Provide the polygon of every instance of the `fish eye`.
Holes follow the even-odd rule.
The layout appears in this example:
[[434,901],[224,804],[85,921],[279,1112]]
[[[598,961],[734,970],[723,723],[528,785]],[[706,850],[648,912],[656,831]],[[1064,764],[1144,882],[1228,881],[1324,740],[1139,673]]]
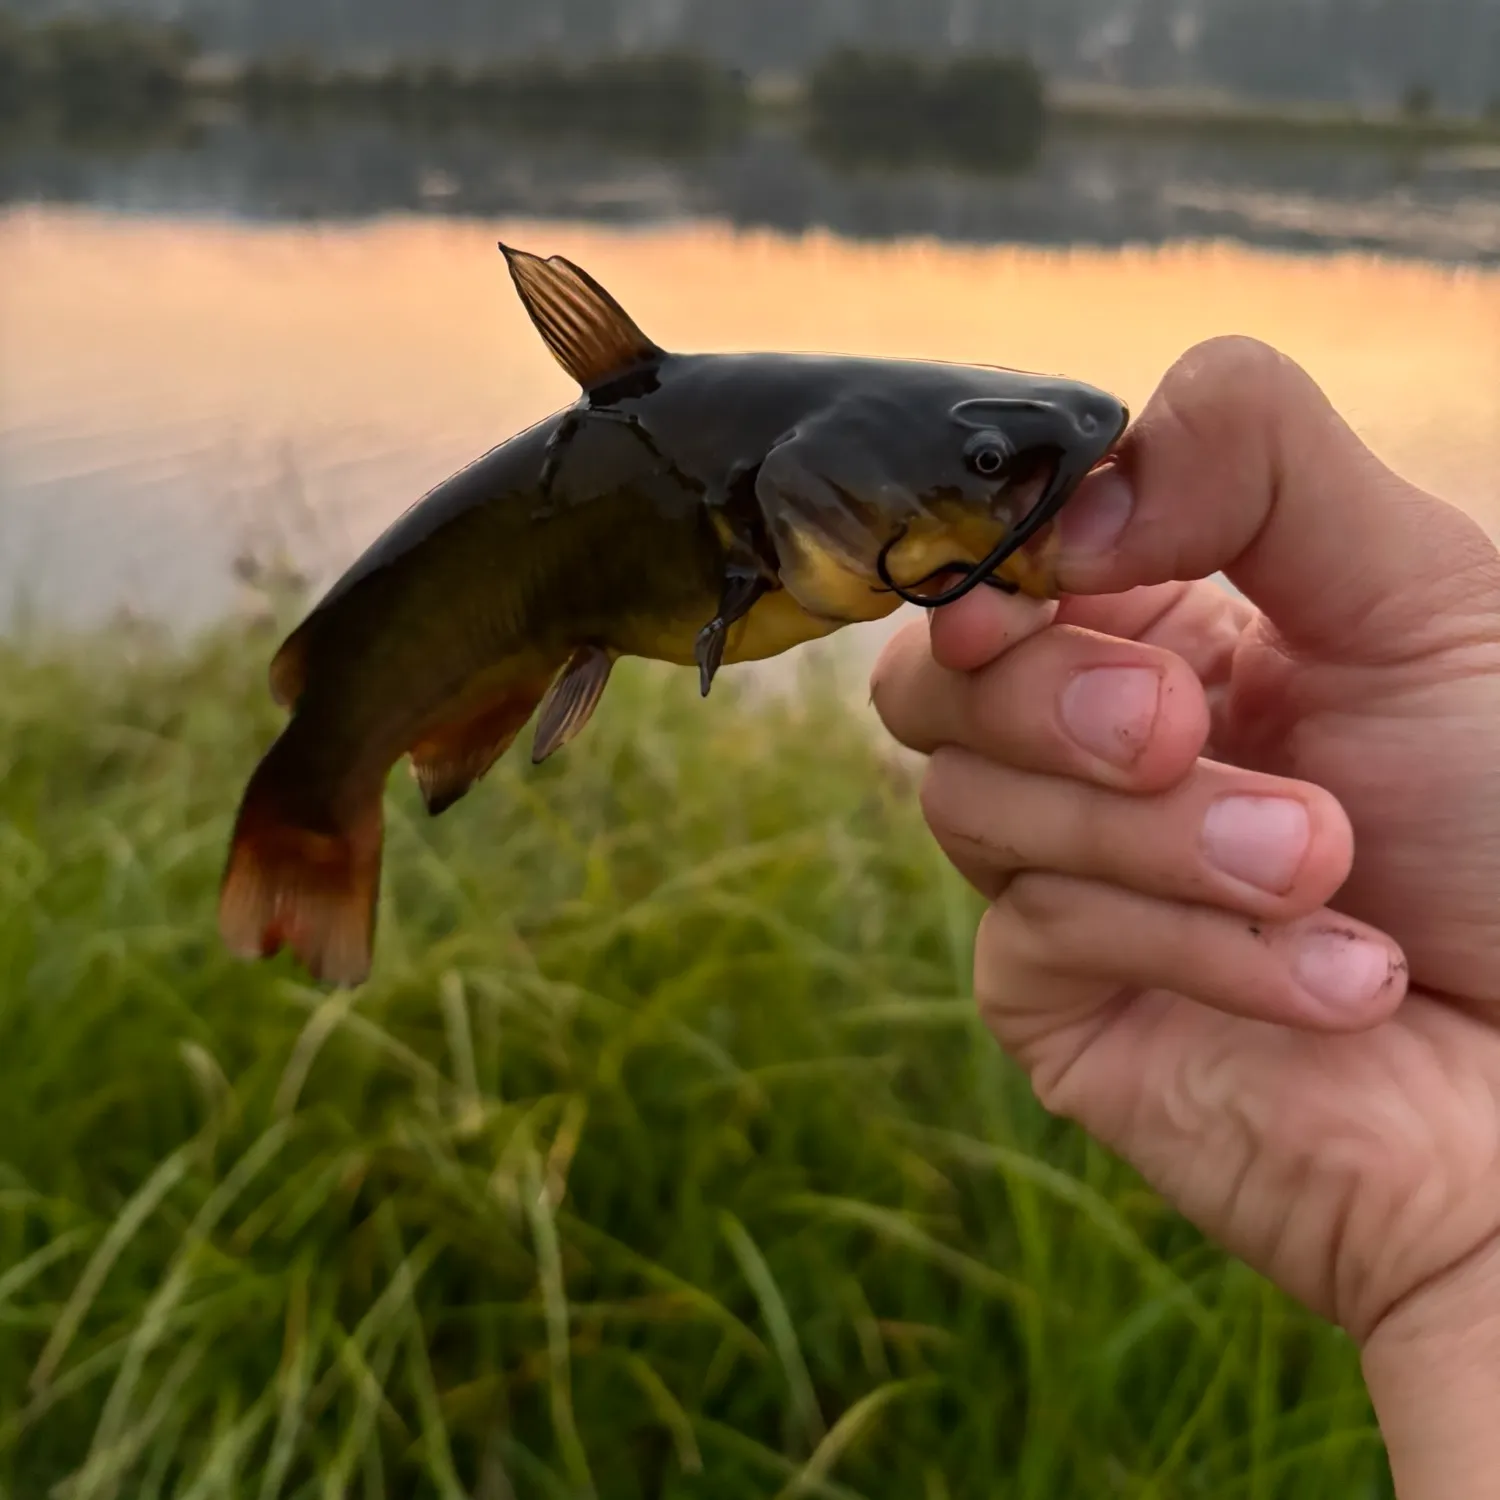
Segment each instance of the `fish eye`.
[[1009,449],[1002,441],[991,435],[977,440],[970,445],[966,453],[967,462],[974,471],[984,477],[993,477],[1001,472],[1009,456]]

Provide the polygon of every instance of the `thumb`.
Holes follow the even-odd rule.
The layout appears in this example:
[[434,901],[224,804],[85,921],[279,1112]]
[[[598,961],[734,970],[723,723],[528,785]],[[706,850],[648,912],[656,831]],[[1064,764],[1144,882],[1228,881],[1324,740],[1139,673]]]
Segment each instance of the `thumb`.
[[1408,658],[1470,633],[1467,622],[1500,609],[1500,555],[1477,521],[1393,474],[1357,437],[1306,372],[1282,354],[1250,338],[1214,339],[1190,351],[1173,366],[1122,443],[1114,465],[1093,477],[1062,513],[1059,574],[1066,593],[1118,593],[1133,587],[1224,574],[1266,614],[1290,646],[1328,658],[1369,662]]

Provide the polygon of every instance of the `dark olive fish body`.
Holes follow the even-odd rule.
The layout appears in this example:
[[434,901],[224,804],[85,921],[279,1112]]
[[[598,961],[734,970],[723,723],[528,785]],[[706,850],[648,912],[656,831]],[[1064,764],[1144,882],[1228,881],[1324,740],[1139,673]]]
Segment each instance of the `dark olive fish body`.
[[253,774],[241,804],[221,893],[220,929],[232,950],[251,957],[291,945],[316,978],[351,985],[368,973],[379,879],[383,788],[392,763],[407,754],[431,814],[460,799],[536,716],[533,759],[549,756],[585,727],[621,655],[697,666],[705,695],[721,664],[770,657],[846,625],[887,615],[949,568],[1046,597],[1055,591],[1044,530],[995,568],[985,560],[1050,516],[1120,436],[1127,414],[1115,398],[1084,384],[986,367],[821,355],[668,353],[652,343],[589,275],[557,256],[546,261],[502,247],[534,326],[583,390],[579,401],[510,439],[432,490],[376,540],[285,642],[271,665],[272,692],[292,716]]

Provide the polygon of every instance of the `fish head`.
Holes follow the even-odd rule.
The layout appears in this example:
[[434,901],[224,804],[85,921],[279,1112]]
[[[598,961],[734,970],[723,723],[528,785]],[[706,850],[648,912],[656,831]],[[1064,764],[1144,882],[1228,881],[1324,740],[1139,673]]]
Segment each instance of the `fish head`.
[[998,369],[895,362],[848,384],[839,396],[797,424],[764,458],[755,490],[779,560],[781,582],[809,613],[834,618],[873,618],[897,608],[902,599],[929,606],[945,603],[983,581],[1043,599],[1057,596],[1055,516],[1085,476],[1108,456],[1127,427],[1130,412],[1117,396],[1075,380]]

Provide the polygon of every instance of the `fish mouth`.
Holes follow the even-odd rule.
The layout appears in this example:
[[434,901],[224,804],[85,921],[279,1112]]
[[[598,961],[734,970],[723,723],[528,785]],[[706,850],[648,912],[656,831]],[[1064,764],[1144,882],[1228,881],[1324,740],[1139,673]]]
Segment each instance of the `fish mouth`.
[[953,600],[981,585],[1040,598],[1053,597],[1053,564],[1058,547],[1054,519],[1072,486],[1058,483],[1065,462],[1059,453],[1029,455],[993,493],[985,506],[936,507],[915,524],[903,523],[887,540],[874,561],[883,591],[891,592],[907,602],[930,608]]
[[[930,610],[951,603],[981,585],[1041,599],[1057,598],[1055,563],[1060,547],[1055,523],[1059,512],[1085,479],[1107,462],[1128,422],[1128,416],[1105,444],[1084,455],[1057,448],[1033,449],[1022,457],[993,495],[993,509],[1020,516],[976,559],[977,546],[964,546],[974,535],[973,521],[920,539],[907,550],[921,557],[922,574],[906,584],[898,582],[891,574],[891,556],[911,535],[910,525],[903,525],[883,546],[876,560],[876,571],[884,588],[907,602]],[[945,588],[934,586],[957,573],[959,580]],[[948,554],[940,561],[932,560],[946,548]],[[993,537],[993,513],[988,530]]]

